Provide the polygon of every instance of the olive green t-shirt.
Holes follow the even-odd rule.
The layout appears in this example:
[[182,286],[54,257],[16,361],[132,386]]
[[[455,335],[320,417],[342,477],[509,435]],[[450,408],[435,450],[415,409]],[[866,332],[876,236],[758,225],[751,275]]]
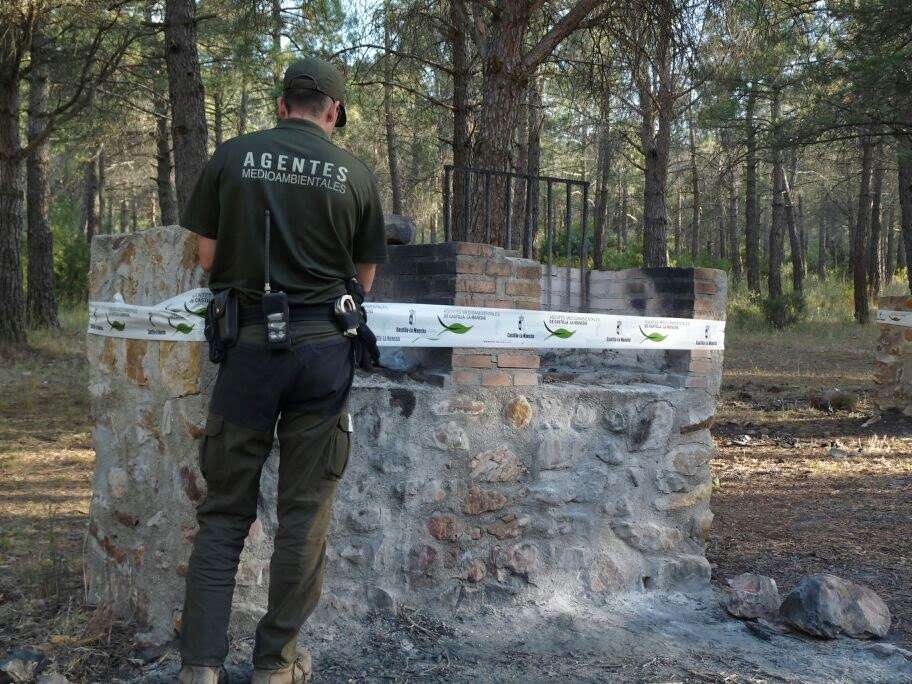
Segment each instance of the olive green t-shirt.
[[290,302],[304,304],[328,303],[346,292],[344,280],[355,276],[355,263],[378,263],[386,261],[385,233],[382,209],[373,175],[360,160],[333,144],[327,135],[314,123],[301,119],[282,119],[275,128],[232,138],[218,147],[203,170],[180,220],[183,227],[203,236],[218,240],[209,286],[214,292],[231,287],[255,299],[264,288],[264,229],[266,208],[271,212],[270,275],[272,291],[286,291]]

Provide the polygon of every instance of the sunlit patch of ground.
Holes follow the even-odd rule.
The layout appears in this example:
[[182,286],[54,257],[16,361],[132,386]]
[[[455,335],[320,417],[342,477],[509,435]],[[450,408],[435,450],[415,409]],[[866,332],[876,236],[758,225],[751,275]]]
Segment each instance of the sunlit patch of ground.
[[[830,572],[872,587],[888,602],[894,617],[894,635],[898,641],[912,642],[912,421],[898,416],[878,416],[868,394],[873,389],[873,359],[877,328],[843,325],[805,346],[806,329],[774,334],[729,330],[723,391],[714,434],[720,451],[712,466],[716,484],[711,506],[716,514],[708,550],[717,581],[748,570],[776,578],[781,590],[789,590],[805,573]],[[833,387],[853,392],[860,399],[852,412],[825,413],[809,407],[809,396],[817,390]]]

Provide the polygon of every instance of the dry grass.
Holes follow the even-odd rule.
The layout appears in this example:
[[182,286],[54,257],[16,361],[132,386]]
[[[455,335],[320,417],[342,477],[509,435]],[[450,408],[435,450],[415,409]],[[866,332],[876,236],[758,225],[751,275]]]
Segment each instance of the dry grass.
[[36,649],[50,659],[49,671],[57,671],[77,681],[109,681],[117,659],[125,661],[128,631],[112,615],[84,604],[82,556],[90,498],[94,457],[89,432],[89,412],[86,391],[87,380],[83,336],[84,322],[72,315],[65,317],[63,330],[32,335],[29,349],[6,349],[0,355],[0,479],[4,484],[0,505],[0,655],[13,647]]

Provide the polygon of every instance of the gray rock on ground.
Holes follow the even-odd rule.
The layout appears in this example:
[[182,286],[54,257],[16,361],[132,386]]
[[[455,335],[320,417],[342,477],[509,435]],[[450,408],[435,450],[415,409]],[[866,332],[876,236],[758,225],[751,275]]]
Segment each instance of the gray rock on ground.
[[830,574],[817,574],[804,577],[785,598],[780,609],[780,616],[788,625],[811,635],[835,640],[841,634],[860,639],[881,638],[888,633],[891,621],[890,611],[885,603],[873,590]]
[[38,674],[48,663],[47,658],[40,652],[22,648],[16,648],[9,651],[0,662],[0,681],[9,681],[15,684],[34,682]]
[[388,245],[406,245],[413,243],[416,232],[416,228],[415,221],[410,217],[397,214],[384,214],[386,241]]
[[751,573],[745,573],[728,579],[724,604],[725,609],[733,616],[741,618],[753,619],[774,614],[779,610],[781,600],[776,582],[772,578]]

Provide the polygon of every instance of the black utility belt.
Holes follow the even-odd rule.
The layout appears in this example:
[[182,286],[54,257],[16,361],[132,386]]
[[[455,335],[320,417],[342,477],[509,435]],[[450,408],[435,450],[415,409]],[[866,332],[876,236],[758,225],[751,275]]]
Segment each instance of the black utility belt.
[[[310,305],[289,304],[289,322],[296,322],[309,321],[339,323],[334,310],[334,303]],[[265,315],[261,306],[239,306],[239,326],[265,323]]]

